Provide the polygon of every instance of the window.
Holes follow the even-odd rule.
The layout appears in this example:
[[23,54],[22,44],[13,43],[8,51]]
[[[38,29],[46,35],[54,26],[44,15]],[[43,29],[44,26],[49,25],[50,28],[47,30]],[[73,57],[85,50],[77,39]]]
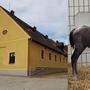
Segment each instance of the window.
[[61,54],[60,56],[60,63],[61,61]]
[[57,56],[55,54],[55,63],[57,60]]
[[49,60],[51,60],[51,53],[49,53]]
[[44,50],[42,50],[41,53],[41,58],[44,59]]
[[67,63],[67,58],[65,56],[65,63]]
[[15,52],[11,52],[9,55],[9,64],[14,64],[15,62]]
[[65,57],[63,55],[63,63],[65,63]]
[[66,59],[66,64],[67,62],[67,57]]

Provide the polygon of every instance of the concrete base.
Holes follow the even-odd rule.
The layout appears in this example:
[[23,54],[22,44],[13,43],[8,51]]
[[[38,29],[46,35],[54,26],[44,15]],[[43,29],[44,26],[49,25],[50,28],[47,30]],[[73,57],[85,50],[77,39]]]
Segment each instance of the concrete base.
[[65,74],[68,70],[65,68],[55,68],[43,67],[37,67],[31,71],[29,75],[33,75],[40,74],[44,73],[42,74],[53,73],[58,73],[59,72],[60,73],[65,72]]
[[25,70],[0,70],[0,75],[18,75],[23,76],[27,76],[27,71]]
[[12,75],[25,76],[29,76],[38,74],[42,74],[43,72],[43,74],[50,73],[55,73],[60,72],[58,73],[62,72],[60,73],[64,72],[67,72],[67,69],[65,68],[55,68],[41,67],[36,67],[36,68],[29,71],[25,70],[0,70],[0,75]]

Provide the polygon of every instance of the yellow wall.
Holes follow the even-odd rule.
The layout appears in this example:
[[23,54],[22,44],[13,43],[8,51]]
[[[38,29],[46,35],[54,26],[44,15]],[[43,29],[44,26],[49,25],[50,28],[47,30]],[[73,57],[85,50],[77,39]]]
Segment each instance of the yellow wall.
[[[0,57],[0,70],[27,70],[28,53],[28,39],[29,37],[26,32],[23,31],[21,27],[14,22],[11,17],[9,17],[0,7],[0,54],[1,52]],[[16,55],[15,64],[9,64],[9,53],[11,52],[15,52]],[[7,32],[8,33],[4,35],[1,33],[5,30],[9,31]]]
[[[4,70],[8,69],[6,70],[11,69],[23,69],[21,70],[25,69],[23,70],[27,69],[27,65],[28,55],[27,57],[28,53],[27,54],[28,50],[27,47],[28,49],[28,43],[26,39],[21,39],[23,40],[12,41],[7,43],[6,41],[6,43],[2,43],[2,45],[0,42],[0,48],[1,52],[0,50],[1,54],[0,52],[2,60],[1,58],[0,61],[1,62],[0,65],[0,69],[6,69]],[[15,58],[15,64],[9,64],[9,53],[11,52],[15,52],[15,56],[16,60]]]
[[[28,34],[23,30],[22,29],[9,15],[3,11],[4,10],[0,8],[0,42],[3,42],[1,41],[5,42],[9,40],[10,42],[10,40],[14,40],[22,38],[29,38]],[[4,35],[1,33],[5,30],[9,31],[7,33],[7,35]]]
[[[49,49],[44,47],[41,45],[34,42],[30,40],[29,43],[29,70],[34,69],[37,67],[43,67],[56,68],[67,68],[67,62],[66,61],[67,57],[66,57],[61,54]],[[41,59],[41,50],[44,50],[45,55],[44,53],[44,59]],[[49,51],[52,55],[51,56],[51,60],[49,60]],[[57,60],[55,63],[55,54],[57,56]],[[61,63],[60,60],[60,55],[61,57]]]
[[[54,51],[44,47],[41,45],[34,42],[30,40],[29,41],[28,43],[28,38],[30,38],[27,33],[23,31],[21,27],[14,22],[11,17],[9,17],[0,7],[0,70],[19,70],[26,71],[27,74],[27,70],[31,70],[36,68],[37,67],[42,67],[59,68],[67,68],[67,63],[63,62],[66,59],[64,56]],[[11,52],[15,52],[15,64],[9,64],[9,53]],[[44,58],[42,61],[41,56],[41,50],[44,50]],[[1,33],[5,30],[9,31],[4,35]],[[49,51],[52,55],[51,60],[49,60]],[[57,56],[57,60],[55,63],[55,54]],[[60,63],[60,55],[62,59]],[[64,59],[63,61],[63,56],[64,58]]]

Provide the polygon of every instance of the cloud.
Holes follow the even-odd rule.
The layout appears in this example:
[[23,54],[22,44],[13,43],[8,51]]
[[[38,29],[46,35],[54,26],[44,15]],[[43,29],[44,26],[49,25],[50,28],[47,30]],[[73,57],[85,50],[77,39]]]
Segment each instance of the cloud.
[[[46,34],[47,34],[51,37],[49,38],[52,38],[56,40],[57,39],[61,41],[64,40],[62,41],[67,42],[67,0],[11,0],[11,8],[15,10],[16,13],[15,14],[26,22],[33,26],[35,26],[33,25],[37,26],[38,30],[43,33]],[[8,10],[9,8],[8,0],[2,0],[0,1],[3,6],[5,6]]]

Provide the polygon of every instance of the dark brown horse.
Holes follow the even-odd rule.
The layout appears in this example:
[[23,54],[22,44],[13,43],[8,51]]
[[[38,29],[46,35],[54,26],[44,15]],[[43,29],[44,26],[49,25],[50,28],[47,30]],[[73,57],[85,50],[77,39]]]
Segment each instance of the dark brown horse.
[[82,26],[82,27],[74,29],[70,32],[70,36],[69,36],[71,47],[75,48],[74,49],[74,51],[71,57],[72,71],[72,72],[74,76],[77,75],[78,71],[77,73],[77,61],[79,57],[86,48],[86,47],[90,47],[90,27],[88,26]]

